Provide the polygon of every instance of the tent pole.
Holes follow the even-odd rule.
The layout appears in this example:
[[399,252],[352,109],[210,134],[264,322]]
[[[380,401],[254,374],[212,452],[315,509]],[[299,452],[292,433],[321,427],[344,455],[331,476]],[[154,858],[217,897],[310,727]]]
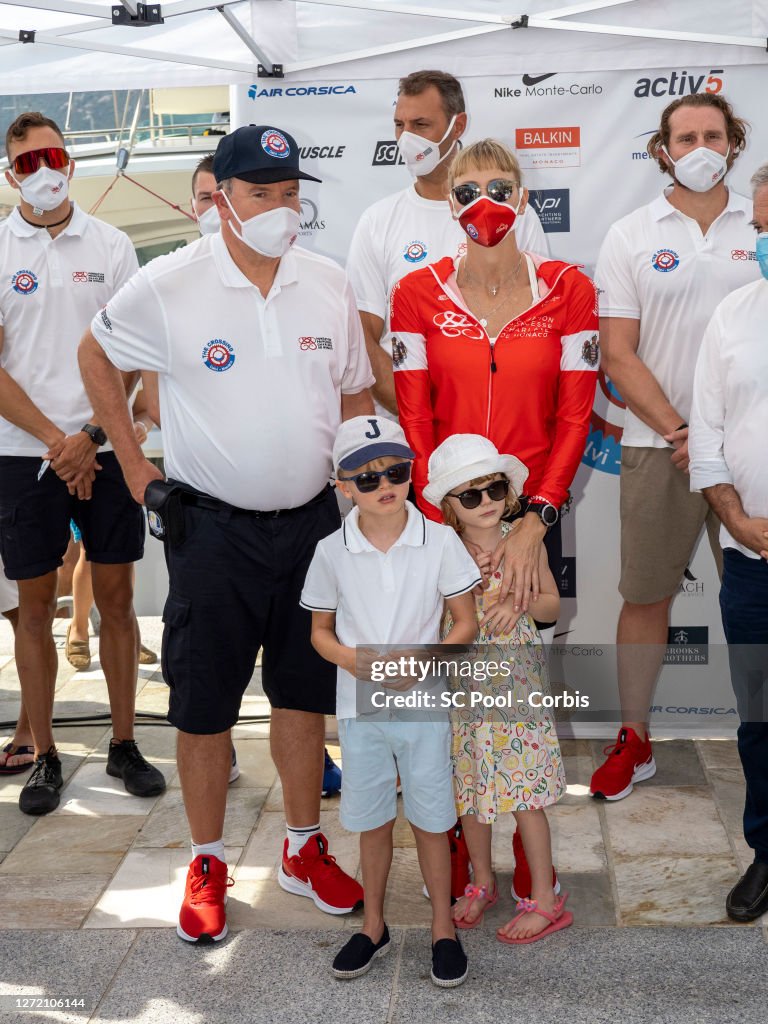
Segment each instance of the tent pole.
[[273,74],[274,66],[264,52],[257,44],[248,31],[239,20],[234,13],[224,6],[217,6],[216,10],[218,11],[230,27],[250,51],[256,56],[269,75]]
[[342,53],[311,60],[283,65],[285,74],[317,69],[336,64],[377,56],[400,52],[440,43],[456,41],[490,33],[509,30],[510,26],[506,24],[488,25],[409,40],[403,40],[397,43],[361,50]]
[[[459,10],[443,8],[425,8],[410,3],[406,6],[389,3],[380,3],[375,0],[302,0],[302,2],[339,8],[364,10],[373,13],[388,13],[436,18],[442,20],[456,20],[490,24],[509,24],[511,19],[505,16],[486,13],[469,13],[465,10]],[[610,2],[630,2],[630,0],[610,0]]]
[[528,27],[620,36],[688,42],[696,42],[751,47],[756,47],[765,50],[767,41],[763,38],[719,35],[624,26],[596,24],[546,19],[541,19],[536,16],[529,16]]

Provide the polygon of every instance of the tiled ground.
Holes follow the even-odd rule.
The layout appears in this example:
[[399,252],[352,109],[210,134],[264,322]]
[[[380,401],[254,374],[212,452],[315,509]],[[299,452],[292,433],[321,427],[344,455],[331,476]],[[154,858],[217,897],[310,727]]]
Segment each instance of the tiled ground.
[[[69,948],[66,933],[78,932],[77,953],[86,964],[91,949],[117,966],[145,955],[161,935],[171,943],[190,850],[175,765],[173,730],[162,725],[141,724],[136,733],[142,751],[164,771],[169,784],[165,795],[148,801],[129,796],[104,771],[109,731],[107,723],[60,727],[57,733],[66,779],[59,810],[40,820],[21,815],[16,803],[25,775],[0,780],[0,946],[19,953],[39,934],[51,948]],[[601,754],[602,742],[565,740],[564,749],[569,794],[550,813],[555,859],[576,920],[568,938],[553,940],[576,956],[592,942],[611,950],[625,931],[648,936],[633,939],[646,949],[678,942],[664,930],[716,925],[754,952],[766,961],[761,927],[734,926],[724,914],[724,896],[752,858],[741,836],[743,783],[734,741],[668,741],[656,743],[658,774],[626,800],[609,806],[587,796],[589,777]],[[284,833],[280,789],[269,754],[266,723],[238,725],[235,738],[242,775],[230,788],[225,835],[235,887],[229,893],[228,920],[236,942],[270,943],[264,934],[274,934],[273,952],[291,943],[286,930],[301,929],[318,949],[335,946],[334,932],[356,929],[359,918],[322,916],[309,901],[283,893],[275,878]],[[399,823],[386,918],[393,929],[426,929],[430,906],[421,894],[421,879],[410,829]],[[61,656],[55,714],[65,718],[105,712],[105,686],[96,660],[90,672],[74,673]],[[338,800],[324,800],[321,818],[339,862],[352,873],[359,869],[356,836],[345,834],[337,821]],[[8,630],[0,633],[0,722],[15,717],[18,688]],[[167,694],[156,666],[140,669],[138,710],[162,715]],[[510,891],[512,818],[495,828],[494,847],[502,892]],[[490,943],[496,927],[512,914],[509,898],[489,912],[480,937],[473,933],[470,943]],[[269,711],[255,678],[242,715],[261,716]],[[125,1017],[149,1021],[177,1019],[161,1002]],[[402,1020],[393,1001],[382,1015],[354,1013],[360,1020]],[[159,622],[141,620],[145,642],[158,647]],[[405,968],[409,940],[407,932],[398,939],[398,978]],[[684,1015],[680,1019],[721,1022],[730,1016]],[[203,1011],[179,1019],[214,1020]],[[5,991],[0,967],[0,1021]],[[214,971],[218,950],[206,961]],[[56,628],[63,646],[64,623]],[[678,1020],[675,1016],[637,1019]]]
[[[609,806],[587,796],[588,777],[601,755],[602,742],[564,740],[568,796],[550,812],[555,859],[580,927],[603,925],[728,925],[723,908],[724,895],[751,858],[741,835],[743,784],[734,742],[668,740],[656,743],[658,774],[626,800]],[[5,887],[3,925],[7,928],[153,928],[173,925],[188,856],[188,838],[174,758],[174,732],[161,724],[138,726],[137,735],[142,751],[165,772],[169,785],[163,797],[147,800],[131,797],[104,770],[109,732],[108,723],[58,728],[58,736],[67,780],[57,812],[38,820],[19,813],[16,800],[25,775],[0,780],[0,877],[14,884]],[[230,927],[317,927],[319,917],[310,902],[284,894],[276,884],[275,873],[283,838],[280,786],[269,754],[266,723],[239,725],[235,736],[242,777],[230,788],[225,835],[236,885],[230,896]],[[423,897],[412,833],[404,821],[397,827],[389,917],[392,926],[427,926],[430,906]],[[106,711],[105,686],[97,659],[88,672],[74,673],[62,656],[55,713],[63,719]],[[358,870],[356,837],[343,833],[337,821],[338,800],[325,800],[321,817],[339,861],[350,871]],[[8,637],[0,639],[0,718],[13,718],[18,685]],[[167,692],[156,665],[140,669],[138,710],[161,714]],[[515,824],[510,817],[495,828],[495,861],[503,882],[513,867],[510,836]],[[259,692],[257,673],[243,709],[243,717],[265,715],[269,708]],[[157,646],[159,625],[151,619],[143,623],[145,639]],[[510,913],[511,905],[503,900],[489,917],[489,926]],[[355,919],[322,920],[325,927],[354,928]]]

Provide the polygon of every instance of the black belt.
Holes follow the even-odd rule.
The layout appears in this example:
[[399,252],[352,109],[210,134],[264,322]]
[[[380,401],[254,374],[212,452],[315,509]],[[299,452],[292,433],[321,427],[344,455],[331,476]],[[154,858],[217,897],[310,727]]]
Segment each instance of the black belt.
[[226,512],[233,515],[240,515],[255,518],[270,518],[288,515],[305,510],[325,500],[331,489],[331,484],[326,484],[323,490],[303,505],[291,508],[264,511],[260,510],[243,509],[205,494],[187,489],[184,485],[180,485],[182,504],[218,512]]

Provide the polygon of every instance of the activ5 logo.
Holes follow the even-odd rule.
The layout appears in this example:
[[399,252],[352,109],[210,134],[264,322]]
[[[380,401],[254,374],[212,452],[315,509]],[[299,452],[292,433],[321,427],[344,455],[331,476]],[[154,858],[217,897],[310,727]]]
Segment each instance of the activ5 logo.
[[641,78],[637,80],[634,91],[635,97],[642,98],[690,95],[705,92],[716,94],[721,92],[724,86],[723,75],[723,69],[711,69],[707,71],[689,73],[687,70],[679,71],[673,71],[668,74],[653,78]]
[[621,458],[621,439],[623,427],[625,404],[615,386],[601,368],[598,372],[598,385],[584,452],[581,463],[600,471],[616,475],[620,472]]

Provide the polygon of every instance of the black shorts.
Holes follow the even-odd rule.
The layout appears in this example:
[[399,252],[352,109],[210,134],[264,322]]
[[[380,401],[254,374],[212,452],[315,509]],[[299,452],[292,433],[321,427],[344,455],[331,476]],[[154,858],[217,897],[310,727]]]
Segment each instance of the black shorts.
[[263,645],[262,684],[272,707],[326,714],[335,713],[336,666],[322,659],[310,644],[311,614],[298,604],[305,579],[317,542],[339,528],[340,518],[335,494],[330,487],[319,501],[281,515],[256,517],[244,512],[184,507],[185,537],[181,545],[165,545],[171,586],[162,617],[165,624],[162,647],[162,671],[170,690],[168,720],[179,730],[195,734],[215,734],[236,725],[243,695],[253,675],[257,654]]
[[132,498],[115,454],[107,451],[96,456],[101,467],[94,480],[91,500],[83,501],[69,494],[66,485],[50,467],[38,481],[41,461],[40,457],[0,456],[0,548],[7,578],[16,580],[33,579],[48,574],[61,566],[70,538],[70,520],[74,521],[81,532],[88,561],[106,564],[134,563],[143,557],[145,528],[142,508]]

